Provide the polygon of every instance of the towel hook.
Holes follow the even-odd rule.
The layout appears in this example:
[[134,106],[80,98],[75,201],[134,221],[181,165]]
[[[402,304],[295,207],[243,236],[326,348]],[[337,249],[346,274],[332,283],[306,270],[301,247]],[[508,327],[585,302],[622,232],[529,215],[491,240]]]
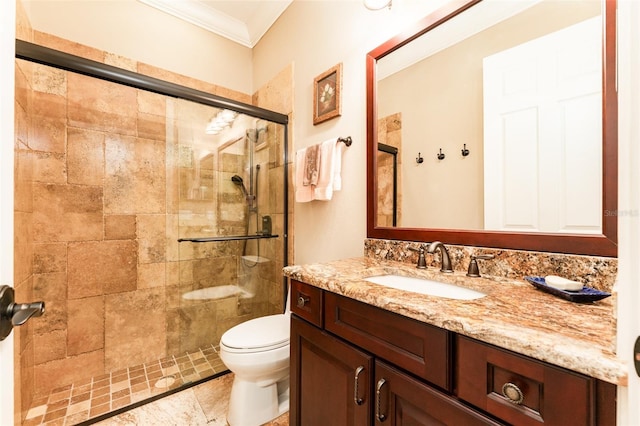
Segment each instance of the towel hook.
[[418,157],[416,157],[416,162],[419,164],[423,163],[424,159],[421,155],[420,151],[418,154]]
[[469,155],[470,151],[466,148],[466,144],[463,144],[463,149],[461,151],[462,156],[465,157]]
[[443,160],[445,158],[445,154],[441,152],[443,151],[442,150],[440,147],[440,150],[438,154],[437,155],[438,160]]

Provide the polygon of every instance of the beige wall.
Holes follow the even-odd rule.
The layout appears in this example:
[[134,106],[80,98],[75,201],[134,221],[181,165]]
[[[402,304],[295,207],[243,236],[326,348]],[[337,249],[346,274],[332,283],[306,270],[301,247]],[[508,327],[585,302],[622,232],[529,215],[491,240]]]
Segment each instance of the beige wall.
[[[294,63],[293,136],[294,151],[334,136],[352,136],[355,143],[344,151],[342,168],[343,190],[334,194],[332,201],[317,201],[294,204],[294,263],[316,262],[363,255],[363,240],[366,236],[366,106],[365,81],[365,57],[368,52],[441,5],[443,1],[428,2],[413,0],[397,1],[391,10],[386,9],[376,12],[367,10],[360,1],[307,1],[295,0],[253,50],[254,87],[262,85],[287,64]],[[340,62],[343,62],[343,103],[341,116],[314,126],[312,118],[312,88],[315,77]]]
[[246,93],[252,93],[251,80],[251,49],[168,15],[136,0],[89,1],[85,0],[24,0],[25,9],[34,29],[118,55],[146,63],[153,66]]
[[[483,31],[433,55],[381,81],[378,86],[378,116],[383,117],[401,111],[403,115],[404,166],[402,170],[403,182],[403,221],[400,226],[412,227],[484,229],[484,218],[483,97],[482,61],[486,57],[600,14],[600,4],[596,2],[554,2],[540,3],[512,18]],[[414,159],[420,151],[424,157],[424,163],[417,165]],[[465,143],[471,154],[465,158],[460,154]],[[435,157],[441,147],[446,156],[441,162]],[[491,165],[494,160],[490,158],[485,161]]]

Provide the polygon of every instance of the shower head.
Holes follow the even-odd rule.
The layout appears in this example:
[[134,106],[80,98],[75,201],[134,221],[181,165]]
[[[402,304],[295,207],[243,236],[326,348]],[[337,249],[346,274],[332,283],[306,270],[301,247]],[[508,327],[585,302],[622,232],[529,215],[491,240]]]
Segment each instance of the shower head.
[[241,177],[238,175],[234,175],[230,178],[233,183],[241,188],[245,197],[248,197],[249,195],[244,184],[242,177]]

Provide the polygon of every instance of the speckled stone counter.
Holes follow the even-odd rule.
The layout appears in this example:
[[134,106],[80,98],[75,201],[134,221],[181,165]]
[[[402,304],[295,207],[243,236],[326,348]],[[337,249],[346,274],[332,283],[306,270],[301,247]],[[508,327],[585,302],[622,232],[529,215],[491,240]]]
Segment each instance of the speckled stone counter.
[[[347,297],[525,355],[618,385],[627,386],[627,368],[615,355],[616,324],[614,314],[614,296],[589,304],[573,303],[538,290],[524,280],[491,277],[469,278],[464,273],[444,274],[433,268],[421,270],[404,263],[362,257],[317,264],[286,266],[283,271],[286,276]],[[420,277],[455,284],[485,293],[485,297],[473,300],[454,300],[398,290],[364,281],[363,278],[384,274],[395,274]]]

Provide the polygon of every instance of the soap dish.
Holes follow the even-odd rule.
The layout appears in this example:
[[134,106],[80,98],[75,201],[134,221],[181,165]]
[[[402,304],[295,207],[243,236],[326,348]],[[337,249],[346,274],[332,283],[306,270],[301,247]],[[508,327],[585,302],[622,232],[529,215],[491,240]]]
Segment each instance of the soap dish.
[[524,279],[530,283],[538,289],[564,299],[572,302],[581,303],[585,303],[597,301],[611,296],[610,293],[600,291],[591,287],[585,286],[580,290],[576,291],[571,291],[563,290],[547,285],[544,277],[526,276]]

